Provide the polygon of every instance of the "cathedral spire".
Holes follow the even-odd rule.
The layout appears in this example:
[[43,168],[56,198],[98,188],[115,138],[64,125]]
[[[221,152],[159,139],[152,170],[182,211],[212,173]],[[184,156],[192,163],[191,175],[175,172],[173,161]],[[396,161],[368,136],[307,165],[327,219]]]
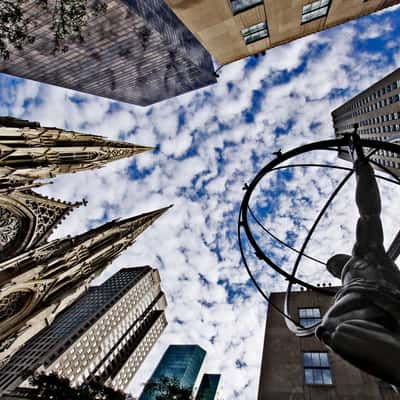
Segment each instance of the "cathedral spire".
[[8,117],[0,117],[0,188],[15,187],[23,185],[29,185],[36,179],[50,178],[60,174],[99,168],[111,161],[130,157],[152,149],[153,148],[119,141],[109,140],[104,137],[47,127],[41,127],[40,124]]
[[138,236],[171,207],[167,207],[130,218],[109,222],[88,232],[72,238],[58,239],[26,252],[10,260],[0,263],[0,281],[3,285],[0,289],[0,340],[10,340],[8,350],[0,354],[0,360],[15,352],[27,339],[40,330],[54,319],[56,315],[72,302],[90,282],[96,276],[111,262],[133,243]]

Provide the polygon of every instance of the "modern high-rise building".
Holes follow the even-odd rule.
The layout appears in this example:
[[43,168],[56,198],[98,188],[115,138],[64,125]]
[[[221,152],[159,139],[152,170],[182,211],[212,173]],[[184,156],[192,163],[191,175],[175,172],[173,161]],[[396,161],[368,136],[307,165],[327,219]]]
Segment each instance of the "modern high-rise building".
[[[173,379],[183,388],[190,389],[192,390],[194,397],[197,393],[202,377],[202,373],[201,373],[206,355],[206,353],[199,345],[170,345],[164,354],[149,381],[152,382],[158,382],[161,378],[166,377]],[[156,400],[157,397],[155,393],[150,393],[145,386],[144,390],[138,400]]]
[[141,105],[148,105],[216,82],[212,60],[209,54],[190,31],[182,23],[162,0],[113,0],[105,2],[107,6],[106,12],[88,17],[86,26],[79,26],[82,30],[82,40],[72,42],[67,40],[64,47],[69,47],[67,52],[55,52],[54,29],[57,24],[53,21],[58,17],[52,10],[53,3],[49,3],[49,10],[45,11],[42,5],[35,2],[23,3],[23,13],[30,21],[27,32],[35,38],[34,43],[25,43],[20,51],[11,47],[9,59],[0,59],[0,71],[5,73],[120,101]]
[[195,400],[221,400],[221,387],[222,389],[221,380],[221,375],[217,374],[204,374]]
[[[357,131],[361,138],[383,141],[387,141],[400,144],[400,68],[393,72],[378,82],[368,88],[332,112],[333,123],[336,137],[340,137],[344,133],[354,132],[354,126],[358,126]],[[400,155],[386,150],[379,150],[370,158],[400,177]],[[339,149],[339,156],[344,159],[350,160],[347,149]]]
[[57,316],[53,323],[28,341],[0,370],[0,394],[13,392],[19,387],[30,387],[26,377],[34,371],[47,374],[52,372],[69,379],[74,386],[93,379],[117,390],[124,390],[132,379],[143,361],[167,325],[165,314],[166,300],[160,286],[160,277],[158,271],[147,266],[122,269],[100,285],[91,287],[70,306]]
[[200,1],[192,0],[165,0],[174,12],[216,60],[223,65],[289,42],[301,37],[314,33],[391,6],[400,3],[399,0],[237,0],[204,0]]
[[[269,400],[273,399],[286,400],[361,400],[398,400],[400,396],[395,393],[391,386],[359,370],[328,350],[316,337],[298,337],[288,329],[283,317],[271,307],[268,309],[260,378],[258,400]],[[291,310],[297,310],[298,321],[305,327],[310,326],[318,322],[331,305],[333,297],[312,291],[292,292],[291,301]],[[285,293],[271,293],[271,301],[283,310]]]

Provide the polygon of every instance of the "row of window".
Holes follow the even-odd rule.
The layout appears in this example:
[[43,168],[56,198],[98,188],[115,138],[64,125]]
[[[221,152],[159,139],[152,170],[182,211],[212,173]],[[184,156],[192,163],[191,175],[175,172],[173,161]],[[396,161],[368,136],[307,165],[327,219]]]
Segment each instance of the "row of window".
[[[330,365],[327,352],[304,352],[303,355],[304,381],[305,384],[316,385],[330,385],[333,383]],[[313,307],[308,308],[299,308],[298,311],[299,322],[304,327],[309,327],[318,323],[321,319],[321,312],[319,308]]]
[[358,131],[360,135],[371,134],[390,133],[400,132],[400,124],[391,124],[393,125],[388,125],[375,127],[369,128],[361,129]]
[[331,0],[318,0],[303,6],[301,21],[302,23],[306,23],[319,18],[326,16],[328,13]]
[[165,327],[165,323],[163,323],[163,319],[160,317],[154,325],[151,328],[141,342],[134,351],[121,369],[118,374],[113,381],[113,386],[120,389],[120,390],[124,390],[133,377],[146,356],[149,352],[158,338],[161,334]]
[[400,166],[400,163],[393,160],[390,160],[386,159],[386,156],[383,156],[384,158],[379,157],[379,154],[378,157],[373,157],[374,161],[375,161],[381,165],[386,167],[393,168],[397,168],[397,170]]
[[248,9],[264,3],[264,1],[262,0],[231,0],[231,4],[232,10],[234,14],[237,14]]
[[[328,13],[331,0],[317,0],[303,6],[301,18],[301,23],[306,23],[319,18],[326,16]],[[268,37],[269,35],[268,29],[266,20],[264,21],[241,30],[242,37],[246,45]],[[263,4],[264,0],[230,0],[232,10],[234,15],[247,10],[253,7]]]
[[400,94],[396,94],[394,95],[382,100],[380,100],[365,107],[363,107],[353,112],[352,115],[354,117],[379,109],[395,103],[400,101]]
[[392,113],[386,114],[360,121],[359,124],[361,126],[368,126],[398,119],[400,119],[400,112],[394,112]]
[[332,378],[330,366],[328,358],[328,354],[325,352],[305,352],[303,354],[304,380],[305,384],[332,385]]
[[298,313],[299,311],[299,323],[305,328],[311,327],[317,323],[321,320],[321,316],[320,309],[318,308],[299,308]]
[[[80,377],[81,368],[78,366],[85,367],[87,363],[87,359],[93,359],[94,353],[96,353],[96,365],[117,340],[116,334],[119,338],[122,333],[126,331],[128,325],[129,325],[143,313],[147,306],[155,296],[153,292],[155,292],[148,275],[138,284],[116,304],[99,320],[96,323],[87,334],[83,336],[73,344],[62,358],[62,362],[66,368],[72,367],[73,374],[68,368],[68,375]],[[128,302],[132,303],[130,309],[127,309]],[[101,349],[97,346],[100,340],[102,344]],[[132,308],[132,304],[137,305]]]
[[358,101],[354,103],[353,104],[352,109],[360,107],[363,105],[367,104],[378,98],[383,96],[388,93],[389,93],[398,88],[400,88],[400,80],[397,80],[382,88],[376,90],[376,91],[369,95],[362,98]]
[[[363,108],[364,112],[368,112],[367,110],[372,111],[373,109],[377,109],[377,106],[367,108],[363,106],[368,104],[394,90],[400,88],[400,80],[396,80],[382,88],[378,89],[372,93],[366,96],[362,97],[358,100],[348,105],[343,113],[344,114],[356,109]],[[353,113],[353,116],[361,114]]]
[[241,34],[244,40],[246,45],[267,37],[268,37],[268,31],[267,24],[266,22],[262,22],[247,28],[241,30]]

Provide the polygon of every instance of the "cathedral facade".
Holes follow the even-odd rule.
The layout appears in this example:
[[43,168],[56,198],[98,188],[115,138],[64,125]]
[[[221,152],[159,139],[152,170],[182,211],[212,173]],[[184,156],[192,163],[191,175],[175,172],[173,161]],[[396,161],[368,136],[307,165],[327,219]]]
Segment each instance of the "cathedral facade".
[[72,204],[40,195],[33,190],[40,179],[51,178],[63,173],[77,172],[101,167],[111,161],[136,155],[151,148],[122,142],[108,140],[103,137],[42,127],[38,123],[6,117],[0,119],[0,363],[4,363],[29,339],[52,322],[59,313],[74,302],[88,287],[93,278],[100,274],[110,263],[132,244],[139,235],[166,211],[168,207],[121,220],[108,222],[83,234],[49,241],[48,238],[54,230],[71,211],[83,203]]

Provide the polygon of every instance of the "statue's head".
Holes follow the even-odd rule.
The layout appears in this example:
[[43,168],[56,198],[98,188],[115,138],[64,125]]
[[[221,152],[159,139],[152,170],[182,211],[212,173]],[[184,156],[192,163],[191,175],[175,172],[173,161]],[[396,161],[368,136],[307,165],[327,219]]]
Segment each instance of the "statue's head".
[[346,254],[337,254],[329,259],[327,262],[327,268],[330,273],[337,278],[341,279],[341,274],[343,269],[345,265],[351,258],[351,256]]

